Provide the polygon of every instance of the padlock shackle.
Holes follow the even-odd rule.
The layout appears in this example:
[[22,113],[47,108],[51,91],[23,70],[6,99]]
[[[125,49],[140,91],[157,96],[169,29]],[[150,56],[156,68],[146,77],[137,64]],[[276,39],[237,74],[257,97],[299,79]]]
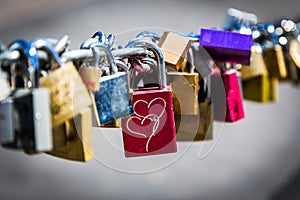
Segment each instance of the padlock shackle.
[[115,40],[115,36],[113,34],[109,34],[106,38],[106,35],[103,33],[105,32],[99,31],[95,33],[90,37],[93,38],[97,39],[100,43],[105,45],[110,49],[111,49],[113,45]]
[[158,81],[160,85],[161,88],[163,88],[167,87],[166,77],[165,64],[165,63],[162,51],[161,50],[158,45],[157,45],[153,42],[143,38],[135,38],[126,45],[126,48],[135,47],[142,47],[151,49],[153,52],[157,60],[157,65],[159,69],[158,72]]
[[50,58],[54,58],[53,59],[57,65],[62,66],[63,64],[59,56],[59,55],[51,45],[46,41],[41,39],[38,39],[34,41],[33,40],[32,44],[35,48],[39,50],[43,50],[47,53]]
[[54,46],[55,51],[59,53],[59,54],[65,51],[67,47],[70,43],[70,39],[68,35],[64,35],[60,37],[55,44],[55,48]]
[[19,51],[21,55],[20,55],[19,59],[22,58],[22,54],[25,58],[27,63],[27,66],[25,66],[25,70],[28,75],[29,75],[30,79],[31,80],[34,87],[38,87],[39,85],[39,60],[37,55],[37,51],[33,44],[33,43],[30,42],[26,40],[21,39],[13,42],[9,45],[9,50],[12,51],[17,50]]

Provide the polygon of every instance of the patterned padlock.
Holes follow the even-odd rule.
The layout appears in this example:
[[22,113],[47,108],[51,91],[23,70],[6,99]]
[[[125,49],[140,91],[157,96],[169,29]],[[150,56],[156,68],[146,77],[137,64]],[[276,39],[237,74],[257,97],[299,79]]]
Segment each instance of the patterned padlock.
[[141,88],[134,91],[133,96],[133,100],[134,114],[128,118],[122,119],[122,128],[124,149],[126,157],[133,157],[177,152],[176,135],[172,98],[172,93],[169,87],[166,86],[166,78],[164,60],[162,53],[158,46],[154,43],[146,39],[135,39],[128,44],[127,47],[133,47],[137,46],[146,48],[153,51],[158,62],[158,76],[159,87],[153,88]]
[[39,40],[35,42],[36,48],[41,49],[47,52],[49,56],[53,58],[55,62],[52,66],[53,71],[50,72],[49,75],[40,78],[40,83],[41,87],[50,89],[51,114],[52,114],[52,127],[63,124],[67,120],[71,119],[74,116],[81,112],[81,110],[91,105],[91,101],[87,90],[76,68],[72,62],[62,63],[56,51],[43,40]]
[[100,44],[96,46],[106,53],[107,59],[108,64],[111,70],[111,75],[103,76],[100,79],[100,90],[95,92],[95,100],[99,116],[100,122],[101,124],[105,124],[113,122],[118,119],[125,117],[133,113],[133,109],[132,104],[131,95],[129,91],[128,76],[126,72],[118,72],[118,70],[111,52],[107,47]]
[[[16,50],[20,51],[21,58],[26,60],[21,60],[22,65],[30,78],[26,81],[28,86],[32,85],[31,89],[23,88],[16,89],[12,94],[10,99],[4,104],[5,108],[8,112],[6,117],[9,123],[6,129],[8,131],[4,137],[5,141],[2,140],[2,145],[9,148],[22,149],[26,151],[31,151],[38,152],[47,151],[52,149],[51,117],[50,110],[50,98],[48,89],[39,88],[39,66],[37,54],[33,44],[25,40],[17,40],[12,43],[9,48],[11,51]],[[11,123],[13,127],[11,130]],[[11,120],[7,118],[13,118]]]
[[252,36],[235,32],[224,31],[220,30],[208,29],[201,29],[200,38],[199,42],[201,46],[205,48],[205,49],[210,55],[214,61],[231,63],[236,64],[249,64],[251,55]]

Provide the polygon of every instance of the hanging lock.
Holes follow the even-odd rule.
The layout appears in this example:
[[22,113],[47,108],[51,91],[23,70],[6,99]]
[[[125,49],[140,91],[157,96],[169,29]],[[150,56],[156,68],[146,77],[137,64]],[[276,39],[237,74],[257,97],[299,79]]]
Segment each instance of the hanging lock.
[[9,48],[11,51],[18,50],[23,58],[22,65],[27,73],[27,75],[31,77],[28,81],[26,85],[33,86],[29,89],[23,89],[25,88],[16,89],[9,98],[1,107],[4,105],[3,109],[7,111],[5,117],[8,122],[6,130],[7,132],[3,134],[1,132],[2,138],[2,145],[5,147],[17,149],[22,149],[26,152],[32,151],[37,152],[47,151],[52,149],[51,117],[50,112],[50,102],[49,91],[43,88],[39,88],[38,79],[39,81],[39,69],[38,58],[36,54],[36,50],[33,45],[33,44],[25,40],[17,40],[11,44]]
[[108,48],[100,44],[96,46],[106,53],[108,64],[111,70],[110,75],[102,76],[100,79],[100,90],[95,92],[95,100],[98,111],[100,122],[101,124],[105,124],[113,122],[118,119],[125,117],[133,113],[133,109],[132,104],[131,95],[129,91],[128,76],[126,72],[119,72],[113,58],[112,54]]
[[52,128],[53,140],[53,149],[46,152],[47,154],[66,159],[78,161],[89,161],[93,156],[92,133],[92,119],[90,107],[91,103],[87,90],[76,69],[72,62],[69,62],[63,65],[56,51],[43,40],[36,40],[33,44],[37,49],[44,50],[55,62],[57,68],[47,76],[41,78],[40,81],[41,86],[49,89],[51,97]]
[[164,60],[162,52],[156,44],[146,39],[135,39],[128,44],[127,47],[144,47],[153,51],[157,60],[159,87],[151,88],[141,88],[134,91],[133,96],[133,102],[134,114],[129,117],[122,119],[122,128],[124,149],[126,157],[133,157],[177,152],[176,139],[176,134],[172,101],[172,93],[169,87],[166,86],[166,78]]
[[201,29],[200,38],[199,42],[202,47],[210,54],[214,61],[231,63],[234,64],[249,64],[251,55],[252,36],[244,34],[233,32],[219,30],[209,29]]
[[257,45],[253,45],[252,50],[252,58],[250,66],[243,66],[241,69],[243,84],[243,92],[244,98],[250,100],[259,102],[263,103],[267,102],[271,99],[272,93],[270,78],[268,74],[268,71],[263,58],[262,55],[262,50],[261,46],[256,44]]
[[173,68],[177,71],[180,69],[182,63],[186,57],[189,49],[191,45],[191,41],[187,38],[173,32],[164,32],[162,36],[159,41],[158,45],[161,49],[163,53],[166,64]]

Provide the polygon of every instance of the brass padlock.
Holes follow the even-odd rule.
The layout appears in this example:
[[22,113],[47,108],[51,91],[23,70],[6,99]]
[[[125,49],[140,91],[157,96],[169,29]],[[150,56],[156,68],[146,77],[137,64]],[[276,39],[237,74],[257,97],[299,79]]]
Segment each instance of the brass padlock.
[[79,113],[83,109],[90,106],[91,102],[89,94],[73,63],[71,62],[66,63],[62,63],[58,55],[51,46],[49,46],[44,40],[40,40],[35,43],[36,48],[45,50],[55,61],[58,68],[51,72],[50,72],[48,76],[42,77],[40,79],[40,83],[41,87],[50,89],[51,112],[52,116],[52,127],[63,124],[67,120],[73,118],[73,116]]
[[84,109],[72,119],[66,121],[62,124],[53,128],[53,150],[45,153],[50,155],[66,159],[77,161],[85,162],[91,160],[93,157],[93,151],[92,128],[92,116],[91,109],[87,107]]
[[262,48],[259,46],[253,46],[251,50],[251,54],[252,58],[250,66],[243,66],[241,70],[242,75],[243,93],[245,99],[261,102],[268,102],[270,98],[270,84],[268,72],[264,61],[262,55]]
[[160,39],[158,45],[161,48],[166,64],[173,68],[177,71],[180,69],[182,63],[186,57],[189,49],[191,45],[191,41],[187,38],[173,32],[164,32],[164,33]]
[[194,72],[181,72],[169,71],[171,72],[167,72],[168,82],[170,85],[173,95],[173,102],[174,114],[177,115],[198,115],[199,111],[198,101],[199,83],[198,85],[199,79],[199,74]]
[[284,59],[284,56],[282,48],[279,44],[277,44],[270,48],[265,48],[263,51],[263,57],[270,77],[278,78],[280,80],[285,80],[287,77],[287,71]]
[[288,52],[286,52],[285,56],[288,67],[289,77],[294,83],[298,84],[300,81],[300,52],[299,47],[300,49],[300,44],[298,40],[295,39],[291,39],[289,43],[289,47]]
[[201,79],[199,83],[200,87],[200,90],[199,95],[202,97],[199,97],[199,111],[198,115],[193,116],[189,115],[175,115],[175,124],[177,132],[177,140],[180,141],[198,141],[209,140],[213,139],[213,106],[211,102],[209,96],[208,98],[207,88],[205,84],[205,80]]

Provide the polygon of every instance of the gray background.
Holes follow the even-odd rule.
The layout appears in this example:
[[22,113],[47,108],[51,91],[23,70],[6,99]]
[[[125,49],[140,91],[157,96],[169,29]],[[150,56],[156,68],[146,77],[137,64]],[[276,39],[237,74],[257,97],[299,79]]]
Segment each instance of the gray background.
[[[97,159],[84,164],[59,159],[43,154],[31,157],[16,152],[0,149],[0,199],[185,199],[221,200],[228,199],[259,200],[270,199],[271,195],[277,194],[286,183],[299,171],[300,163],[299,144],[300,136],[299,132],[300,126],[299,119],[300,95],[299,88],[295,87],[288,83],[281,83],[279,89],[280,98],[278,103],[259,104],[245,101],[246,119],[234,124],[225,124],[221,135],[217,133],[214,141],[208,142],[204,145],[206,150],[216,144],[208,156],[203,159],[199,159],[200,148],[204,146],[199,143],[191,144],[179,144],[180,151],[183,155],[162,156],[132,160],[124,159],[121,150],[110,149],[112,145],[108,142],[107,137],[121,148],[121,135],[119,129],[103,133],[100,129],[94,129],[94,142]],[[299,14],[300,1],[281,1],[277,0],[269,1],[256,0],[248,1],[221,0],[183,1],[80,1],[62,0],[40,1],[29,0],[25,1],[1,0],[0,5],[0,38],[6,45],[18,38],[32,39],[39,37],[52,37],[57,38],[64,34],[70,35],[72,43],[71,48],[78,48],[81,42],[89,37],[96,31],[100,30],[118,35],[126,41],[131,39],[134,35],[122,32],[138,28],[151,27],[160,27],[185,32],[193,31],[198,32],[201,27],[209,27],[220,26],[223,22],[227,8],[232,7],[255,13],[262,21],[275,19],[282,16],[293,17]],[[131,174],[119,171],[141,172],[145,169],[152,170],[158,167],[165,167],[152,173]],[[296,197],[290,191],[291,199],[300,199]],[[171,162],[172,165],[164,166]]]

